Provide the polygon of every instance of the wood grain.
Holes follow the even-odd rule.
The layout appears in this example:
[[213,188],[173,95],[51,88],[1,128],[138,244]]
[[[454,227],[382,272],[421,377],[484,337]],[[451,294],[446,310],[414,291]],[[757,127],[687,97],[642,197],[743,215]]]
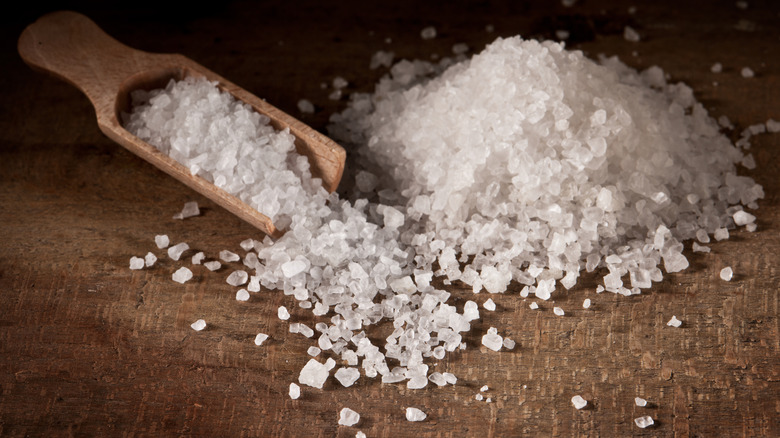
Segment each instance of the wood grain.
[[[433,370],[454,372],[460,379],[456,386],[413,391],[361,377],[353,388],[343,388],[331,378],[322,391],[304,387],[301,400],[290,400],[286,390],[308,358],[308,341],[275,317],[278,305],[290,307],[292,320],[313,325],[317,320],[280,291],[263,291],[241,304],[225,280],[237,263],[215,273],[194,266],[195,279],[181,286],[169,278],[182,263],[170,260],[154,247],[154,235],[163,233],[213,257],[223,248],[240,252],[239,241],[260,235],[255,229],[117,145],[98,130],[90,102],[65,83],[31,72],[16,54],[16,39],[25,26],[49,10],[30,4],[4,27],[2,99],[0,131],[0,436],[353,436],[361,429],[370,437],[441,436],[780,436],[780,331],[778,293],[780,279],[780,139],[777,134],[756,136],[751,150],[759,167],[742,171],[764,185],[756,233],[734,232],[729,240],[711,244],[712,254],[688,253],[692,268],[670,276],[642,296],[626,297],[595,293],[597,276],[586,276],[570,291],[559,291],[536,312],[515,288],[502,295],[492,295],[498,311],[485,313],[466,338],[468,349],[431,364]],[[340,75],[349,81],[348,91],[370,91],[386,69],[368,70],[370,56],[378,50],[394,50],[397,59],[449,55],[453,44],[463,42],[476,51],[498,36],[553,37],[556,28],[572,29],[570,45],[592,56],[616,55],[637,69],[659,64],[674,80],[686,81],[713,116],[727,115],[739,129],[772,118],[780,121],[780,12],[775,2],[750,1],[746,11],[724,1],[704,9],[693,2],[636,2],[636,14],[630,14],[624,1],[591,0],[566,9],[557,2],[490,2],[444,6],[417,2],[385,4],[303,2],[223,3],[181,14],[171,7],[113,9],[88,4],[80,10],[125,44],[148,52],[181,53],[294,115],[299,98],[314,101],[317,112],[300,120],[323,131],[329,115],[345,106],[345,100],[328,100],[331,79]],[[518,341],[515,351],[495,353],[478,345],[489,326]],[[162,257],[152,270],[129,271],[129,258],[151,251]],[[204,215],[179,222],[170,218],[187,201],[198,200]],[[363,416],[356,428],[336,425],[340,408],[349,406]],[[429,415],[424,423],[408,423],[402,414],[406,405],[421,408]],[[452,292],[454,305],[487,297],[439,284]],[[633,44],[621,38],[624,25],[635,27],[643,39]],[[632,423],[640,415],[652,415],[657,425],[643,431]],[[575,411],[569,399],[578,393],[590,402],[587,408]],[[188,325],[199,317],[208,320],[209,328],[196,334]],[[718,271],[731,265],[736,275],[730,283],[719,280]],[[490,404],[473,399],[482,385],[489,385]],[[422,41],[421,28],[436,25],[438,38]],[[260,348],[251,341],[259,331],[272,337]],[[738,72],[746,65],[756,71],[756,78],[743,79]],[[673,314],[684,322],[678,330],[665,325]],[[636,395],[649,400],[648,408],[634,406]],[[553,304],[567,310],[563,318],[552,314]],[[715,61],[724,65],[722,74],[709,72]],[[590,310],[580,308],[585,297],[594,300]]]

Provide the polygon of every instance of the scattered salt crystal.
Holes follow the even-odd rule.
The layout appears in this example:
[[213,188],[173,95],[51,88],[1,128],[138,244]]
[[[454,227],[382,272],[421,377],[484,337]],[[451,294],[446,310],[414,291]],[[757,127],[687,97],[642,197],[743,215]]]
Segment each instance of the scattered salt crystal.
[[750,232],[754,232],[757,228],[757,224],[753,223],[750,223],[745,226],[746,231]]
[[310,346],[307,350],[307,354],[308,354],[313,357],[314,357],[318,356],[321,352],[321,349],[317,347],[313,346]]
[[435,38],[437,34],[435,27],[431,26],[422,29],[421,34],[422,39],[427,40]]
[[484,398],[484,396],[483,395],[478,393],[478,394],[475,395],[475,399],[478,401],[482,401]]
[[292,382],[291,381],[289,388],[289,395],[291,399],[296,400],[300,397],[300,388],[296,383]]
[[734,221],[737,226],[741,226],[749,224],[754,222],[756,218],[755,216],[751,214],[741,210],[739,210],[733,214]]
[[584,309],[588,309],[591,305],[591,300],[589,299],[585,299],[583,302],[582,306]]
[[360,431],[358,431],[355,436],[355,438],[366,438],[366,434],[364,432]]
[[488,299],[483,303],[483,307],[487,310],[490,311],[494,311],[496,310],[496,306],[492,299]]
[[314,387],[321,389],[329,375],[330,370],[329,365],[323,364],[314,359],[310,359],[300,372],[298,379],[299,383]]
[[713,64],[710,69],[712,73],[718,73],[722,72],[722,64],[718,62],[718,63]]
[[428,376],[428,378],[430,381],[438,386],[444,386],[448,383],[447,382],[445,378],[441,373],[435,372]]
[[167,248],[169,245],[169,239],[167,235],[156,235],[155,238],[155,242],[158,248],[161,249]]
[[169,257],[174,260],[179,260],[182,254],[189,249],[189,245],[183,242],[170,247],[169,247],[167,252]]
[[445,373],[441,373],[447,383],[454,385],[457,383],[457,378],[454,374],[446,372]]
[[406,419],[411,422],[417,422],[425,420],[427,416],[424,412],[417,408],[411,407],[406,407]]
[[649,416],[641,416],[643,417],[635,418],[634,420],[635,424],[639,427],[641,428],[645,428],[653,425],[654,424],[654,420]]
[[303,272],[306,270],[306,264],[304,261],[296,259],[288,262],[284,263],[281,267],[283,273],[286,278],[290,278]]
[[477,303],[470,300],[465,303],[463,312],[463,316],[465,320],[470,321],[478,319],[480,317]]
[[515,348],[516,344],[517,343],[513,340],[509,338],[504,338],[503,341],[503,347],[507,349],[507,350],[511,350]]
[[724,228],[720,228],[716,230],[714,234],[714,238],[718,241],[724,240],[729,238],[729,233],[728,229]]
[[558,307],[554,307],[553,310],[554,314],[558,316],[564,316],[565,314],[564,310],[562,308]]
[[647,401],[644,399],[639,397],[635,397],[635,402],[636,406],[643,407],[644,407],[647,405]]
[[262,333],[258,333],[255,338],[254,341],[255,345],[260,346],[270,337],[266,334]]
[[289,312],[285,306],[279,306],[277,314],[279,319],[284,320],[288,320],[290,316]]
[[193,277],[193,273],[189,269],[185,267],[181,267],[172,275],[172,279],[177,282],[183,284],[189,280]]
[[359,379],[360,375],[360,371],[358,369],[349,367],[344,367],[337,370],[335,374],[335,378],[340,382],[343,387],[349,387],[355,383]]
[[531,302],[533,303],[530,303],[529,307],[534,310],[538,309],[539,307],[537,303],[535,302]]
[[494,351],[498,351],[502,348],[503,344],[503,338],[497,334],[495,328],[491,327],[487,333],[482,338],[482,344],[488,348]]
[[236,270],[228,276],[226,281],[229,285],[234,286],[240,286],[245,284],[248,280],[249,276],[247,272],[242,270]]
[[200,319],[191,324],[191,328],[196,331],[200,331],[204,329],[205,329],[206,325],[207,325],[205,321],[206,320]]
[[587,404],[588,403],[584,398],[579,395],[576,395],[572,397],[571,401],[575,408],[579,410],[580,409],[584,408]]
[[485,399],[486,404],[487,403],[491,403],[492,402],[492,398],[489,397]]
[[250,251],[254,248],[255,244],[255,243],[254,239],[249,238],[244,240],[238,245],[245,251]]
[[309,114],[314,113],[315,109],[314,106],[312,102],[306,99],[300,99],[297,103],[297,107],[300,112],[305,114]]
[[603,285],[597,285],[596,292],[597,293],[601,293],[605,291],[605,289]]
[[485,385],[480,388],[480,392],[484,392],[488,390],[489,389],[488,385]]
[[190,202],[186,202],[181,212],[174,215],[172,219],[184,219],[200,215],[200,211],[197,202],[194,201]]
[[211,261],[203,263],[204,266],[211,271],[215,271],[221,268],[222,264],[218,261]]
[[708,253],[711,251],[711,248],[703,245],[699,245],[697,242],[693,242],[692,246],[692,250],[695,252],[699,252]]
[[346,426],[352,426],[358,423],[360,419],[360,415],[352,409],[348,408],[343,408],[340,412],[339,417],[338,424]]
[[741,71],[741,76],[744,78],[750,78],[754,77],[754,73],[752,69],[748,67],[744,67]]
[[250,297],[250,296],[249,292],[245,289],[239,289],[236,294],[236,297],[235,297],[237,301],[248,301]]
[[391,67],[394,56],[394,52],[388,51],[380,51],[375,52],[372,57],[370,63],[370,69],[375,69],[381,66],[387,67]]
[[143,268],[145,264],[145,262],[143,258],[135,257],[137,256],[132,256],[130,260],[130,264],[129,266],[131,270],[139,270]]
[[458,55],[465,54],[469,49],[468,45],[464,43],[457,43],[453,45],[452,50],[453,54]]
[[682,323],[682,321],[678,320],[676,316],[673,315],[671,319],[667,322],[667,326],[678,327],[680,327]]
[[144,259],[145,265],[146,267],[150,267],[154,265],[158,259],[153,253],[149,252],[145,255]]
[[771,133],[776,133],[780,132],[780,121],[776,121],[772,119],[768,119],[766,123],[765,124],[768,132]]
[[199,252],[192,256],[191,262],[196,265],[201,264],[204,258],[205,258],[205,254],[203,252]]
[[724,267],[720,272],[720,278],[725,281],[731,281],[731,280],[733,276],[733,271],[731,267]]
[[629,26],[625,26],[623,35],[625,40],[632,42],[639,42],[640,40],[640,36],[637,32],[636,30]]
[[219,254],[219,258],[226,263],[239,261],[240,257],[236,254],[228,250],[222,250]]

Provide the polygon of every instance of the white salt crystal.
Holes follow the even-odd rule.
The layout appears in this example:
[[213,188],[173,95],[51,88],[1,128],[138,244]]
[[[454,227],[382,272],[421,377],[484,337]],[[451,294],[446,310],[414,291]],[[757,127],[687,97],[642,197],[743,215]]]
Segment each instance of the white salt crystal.
[[772,119],[768,119],[766,123],[765,123],[767,131],[770,133],[776,133],[780,132],[780,121],[776,121]]
[[177,282],[183,284],[189,280],[193,277],[193,273],[189,269],[185,267],[181,267],[172,275],[172,279]]
[[129,266],[131,270],[139,270],[143,268],[145,264],[145,262],[143,258],[132,256],[130,260],[130,262]]
[[725,281],[730,281],[733,277],[733,271],[731,267],[724,267],[720,272],[720,278]]
[[144,259],[145,265],[146,267],[150,267],[154,265],[158,259],[153,253],[149,252],[145,255]]
[[358,369],[349,367],[344,367],[337,370],[335,374],[335,378],[340,382],[343,387],[349,387],[355,383],[359,379],[360,375],[360,371]]
[[333,88],[340,89],[344,88],[348,85],[348,81],[342,77],[338,76],[334,78],[332,82]]
[[643,407],[644,407],[647,405],[647,401],[644,399],[639,397],[635,397],[635,402],[636,406]]
[[218,261],[211,261],[203,263],[204,266],[211,271],[215,271],[221,268],[221,263]]
[[360,415],[352,409],[348,408],[343,408],[340,412],[339,417],[338,424],[346,426],[352,426],[358,423],[360,419]]
[[509,338],[504,338],[503,341],[503,347],[507,349],[507,350],[511,350],[515,348],[516,344],[517,343],[513,340]]
[[337,89],[328,94],[328,99],[331,100],[339,100],[342,96],[342,91],[338,89]]
[[478,393],[478,394],[475,395],[475,399],[478,401],[482,401],[484,398],[484,396],[483,395]]
[[196,265],[201,264],[204,258],[205,258],[205,254],[203,252],[199,252],[192,256],[191,262]]
[[155,242],[158,248],[161,249],[167,248],[169,245],[169,239],[167,235],[156,235],[155,238]]
[[532,310],[535,310],[539,308],[538,304],[535,302],[531,302],[529,306]]
[[174,215],[172,219],[184,219],[200,215],[200,211],[197,202],[194,201],[190,202],[186,202],[181,212]]
[[503,338],[499,335],[495,333],[495,328],[491,327],[487,334],[483,335],[482,340],[482,344],[488,348],[494,351],[498,351],[502,348],[503,344]]
[[623,35],[625,40],[632,42],[639,42],[640,40],[640,35],[633,28],[629,26],[625,26]]
[[310,359],[300,372],[298,379],[299,383],[314,387],[321,389],[327,378],[328,378],[330,369],[328,365],[320,363],[315,359]]
[[714,234],[714,238],[718,241],[724,240],[729,238],[729,233],[728,229],[724,228],[720,228],[716,230]]
[[445,378],[441,373],[435,372],[430,375],[429,374],[428,378],[430,381],[438,386],[444,386],[448,383],[447,382]]
[[387,67],[391,67],[393,59],[395,55],[394,52],[388,51],[382,51],[380,50],[373,54],[371,59],[369,68],[373,70],[381,66]]
[[749,224],[754,222],[756,218],[755,216],[751,214],[741,210],[739,210],[733,214],[733,218],[737,226],[741,226]]
[[699,245],[697,242],[693,242],[692,246],[692,250],[695,252],[699,252],[708,253],[711,251],[711,248],[703,245]]
[[260,346],[270,337],[266,334],[262,333],[258,333],[255,338],[254,341],[255,345]]
[[457,378],[454,374],[446,372],[445,373],[441,373],[447,383],[454,385],[457,383]]
[[654,424],[654,420],[649,416],[644,416],[636,418],[635,417],[634,421],[637,426],[641,428],[645,428],[653,425]]
[[477,303],[470,300],[465,303],[463,313],[463,317],[468,321],[476,320],[480,317]]
[[250,251],[254,249],[255,243],[254,239],[249,238],[244,240],[238,245],[245,251]]
[[487,310],[490,311],[494,311],[496,310],[496,306],[492,299],[488,299],[483,303],[483,307]]
[[290,318],[290,314],[285,306],[279,306],[277,314],[279,319],[282,320],[287,320]]
[[406,419],[411,422],[417,422],[425,420],[427,416],[424,412],[417,408],[411,407],[406,407]]
[[489,397],[485,399],[486,404],[487,403],[491,403],[492,402],[492,398]]
[[200,331],[204,329],[205,329],[206,325],[207,325],[205,321],[206,320],[200,319],[191,324],[191,328],[196,331]]
[[226,282],[232,286],[240,286],[245,284],[248,280],[249,276],[247,272],[242,270],[236,270],[230,274],[227,278]]
[[305,114],[309,114],[314,113],[315,109],[314,106],[312,102],[306,99],[300,99],[297,103],[297,107],[300,112]]
[[435,27],[431,26],[422,29],[421,34],[422,39],[426,40],[435,38],[437,34]]
[[582,306],[584,309],[588,309],[591,305],[591,300],[589,299],[585,299]]
[[564,316],[565,314],[564,310],[562,308],[558,307],[554,307],[553,310],[554,314],[558,316]]
[[236,297],[235,297],[237,301],[248,301],[250,297],[250,296],[249,292],[245,289],[239,289],[236,294]]
[[588,403],[584,398],[579,395],[576,395],[572,397],[571,401],[575,408],[579,410],[585,407]]
[[485,385],[480,388],[480,392],[484,392],[488,390],[489,389],[488,385]]
[[676,327],[680,327],[682,323],[682,321],[678,320],[676,316],[673,315],[672,317],[667,323],[668,326]]
[[321,349],[317,347],[313,346],[310,346],[307,350],[307,354],[308,354],[313,357],[314,357],[318,356],[321,352]]
[[360,431],[358,431],[355,436],[355,438],[366,438],[366,434],[364,432]]
[[452,53],[456,55],[458,55],[465,54],[469,49],[468,45],[464,43],[457,43],[453,45],[452,49]]
[[741,76],[744,78],[750,78],[754,77],[754,73],[752,69],[748,67],[744,67],[741,71]]
[[718,73],[722,72],[722,64],[718,62],[716,62],[716,63],[712,65],[710,69],[712,73]]
[[300,396],[300,392],[301,394],[300,388],[296,383],[292,382],[291,381],[289,388],[289,397],[294,400],[297,400]]
[[306,264],[304,261],[296,259],[285,263],[281,266],[283,274],[286,278],[290,278],[306,270]]
[[539,281],[535,293],[536,297],[545,300],[549,300],[551,293],[555,288],[553,279],[543,280]]
[[228,250],[222,250],[219,254],[219,258],[226,263],[239,261],[240,257],[236,254]]
[[182,254],[189,249],[189,245],[184,242],[177,244],[168,248],[168,255],[171,259],[175,260],[179,260]]

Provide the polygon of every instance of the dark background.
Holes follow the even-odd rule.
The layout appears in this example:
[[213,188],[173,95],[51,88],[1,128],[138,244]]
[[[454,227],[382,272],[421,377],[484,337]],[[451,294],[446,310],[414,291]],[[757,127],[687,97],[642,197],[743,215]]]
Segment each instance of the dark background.
[[[499,310],[483,314],[466,339],[470,349],[431,363],[433,371],[451,371],[459,377],[457,386],[414,391],[363,377],[352,388],[342,388],[332,377],[322,391],[303,386],[301,400],[290,400],[286,390],[306,361],[309,342],[275,317],[279,304],[292,309],[293,319],[313,326],[317,319],[278,291],[263,291],[244,304],[234,301],[235,290],[224,282],[230,268],[213,273],[193,268],[195,279],[181,286],[169,277],[182,263],[169,260],[154,245],[154,235],[164,233],[212,256],[224,248],[239,252],[238,242],[259,235],[255,230],[104,137],[97,128],[90,102],[73,87],[27,68],[16,53],[16,41],[23,28],[45,12],[62,9],[80,10],[122,43],[146,51],[184,54],[323,132],[330,114],[345,108],[346,98],[333,102],[319,85],[341,75],[349,81],[348,92],[369,91],[387,69],[368,70],[370,58],[377,50],[394,50],[397,60],[449,55],[454,43],[467,43],[475,53],[498,36],[554,37],[557,28],[571,31],[570,46],[591,55],[616,55],[636,69],[659,64],[674,80],[688,83],[713,116],[727,115],[740,131],[748,125],[780,117],[780,5],[752,0],[744,11],[732,2],[580,0],[570,9],[555,1],[373,3],[347,0],[338,2],[216,2],[205,7],[188,2],[184,10],[165,2],[25,4],[2,17],[0,145],[0,436],[353,436],[358,429],[370,436],[628,436],[775,436],[780,435],[778,289],[780,274],[779,136],[756,136],[752,150],[759,168],[741,171],[763,184],[767,197],[759,203],[757,233],[733,232],[731,240],[714,243],[710,254],[687,252],[692,268],[670,276],[643,295],[629,298],[594,294],[598,276],[584,276],[573,290],[559,292],[533,312],[515,287],[493,298]],[[519,342],[515,351],[495,353],[480,347],[479,338],[491,326]],[[129,271],[129,258],[151,251],[162,257],[151,270]],[[198,200],[204,215],[183,222],[170,219],[187,200]],[[337,427],[338,411],[346,405],[363,415],[357,427]],[[416,406],[429,414],[424,423],[407,423],[403,416],[405,406]],[[318,108],[314,115],[300,115],[295,104],[305,97]],[[638,30],[643,40],[632,44],[621,37],[626,24]],[[632,420],[650,414],[657,426],[641,431]],[[577,393],[588,399],[589,407],[577,412],[569,401]],[[188,325],[202,316],[209,322],[209,329],[195,334]],[[723,266],[733,266],[736,276],[729,284],[717,278]],[[477,402],[473,396],[487,383],[493,403]],[[474,296],[449,285],[456,306]],[[272,336],[261,348],[253,345],[254,334],[262,331]],[[420,29],[433,25],[438,38],[422,41]],[[680,330],[665,326],[673,314],[684,322]],[[738,72],[748,65],[757,77],[744,79]],[[635,407],[634,396],[647,398],[650,407]],[[564,307],[566,317],[553,316],[552,305]],[[721,74],[709,72],[715,61],[725,66]],[[585,297],[594,300],[590,311],[580,308]]]

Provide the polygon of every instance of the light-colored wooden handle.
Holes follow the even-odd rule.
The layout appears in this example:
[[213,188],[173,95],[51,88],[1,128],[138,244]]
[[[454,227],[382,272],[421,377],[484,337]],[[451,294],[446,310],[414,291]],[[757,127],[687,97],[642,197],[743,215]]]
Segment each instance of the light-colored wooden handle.
[[276,130],[288,128],[295,137],[298,152],[308,157],[314,176],[322,178],[324,187],[330,191],[336,190],[342,176],[346,155],[345,150],[331,140],[306,125],[186,57],[173,54],[154,54],[133,49],[114,40],[88,18],[75,12],[61,11],[43,16],[24,30],[19,39],[18,50],[24,61],[32,67],[52,74],[76,86],[89,98],[95,109],[99,128],[110,138],[269,235],[279,237],[283,232],[275,227],[269,218],[201,177],[191,175],[188,169],[153,146],[137,138],[122,127],[119,118],[120,113],[130,109],[129,94],[136,89],[162,88],[170,79],[182,79],[187,76],[203,77],[218,84],[220,88],[250,105],[257,111],[269,117]]

